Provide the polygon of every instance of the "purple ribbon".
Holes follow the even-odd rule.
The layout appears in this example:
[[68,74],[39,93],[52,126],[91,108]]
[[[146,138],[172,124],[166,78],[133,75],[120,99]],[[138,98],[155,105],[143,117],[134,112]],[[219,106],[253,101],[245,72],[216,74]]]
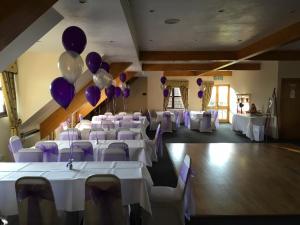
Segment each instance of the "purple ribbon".
[[162,137],[162,133],[161,129],[158,129],[157,134],[156,144],[157,154],[159,158],[162,158],[163,154],[163,148]]
[[183,114],[184,118],[184,123],[185,127],[190,128],[190,112],[189,111],[185,111]]
[[202,128],[207,129],[211,127],[211,113],[209,112],[204,112],[203,115],[203,125],[204,127]]
[[43,153],[44,161],[48,161],[46,162],[52,161],[51,158],[52,155],[56,155],[57,157],[58,153],[58,147],[56,143],[54,142],[49,142],[47,143],[37,143],[35,147],[39,149],[44,152]]

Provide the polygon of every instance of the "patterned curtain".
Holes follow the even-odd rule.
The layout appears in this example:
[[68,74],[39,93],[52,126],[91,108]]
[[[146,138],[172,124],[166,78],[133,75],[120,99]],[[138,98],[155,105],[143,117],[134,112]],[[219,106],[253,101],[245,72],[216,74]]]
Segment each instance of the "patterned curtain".
[[3,90],[3,94],[7,111],[10,123],[11,133],[11,135],[19,135],[19,125],[21,124],[21,120],[18,118],[17,105],[16,95],[15,84],[15,75],[17,74],[9,71],[4,71],[2,72],[1,81]]
[[180,90],[182,99],[184,106],[185,109],[189,108],[188,107],[188,88],[184,86],[180,86]]
[[208,81],[204,81],[203,83],[203,87],[204,95],[202,101],[202,108],[205,112],[207,109],[207,107],[211,98],[213,85],[214,85],[214,82]]
[[167,80],[166,85],[171,87],[171,89],[175,87],[179,87],[180,89],[181,94],[183,103],[186,110],[188,107],[188,88],[189,84],[188,81],[184,80]]
[[169,90],[169,93],[167,97],[164,97],[163,106],[163,110],[166,111],[168,105],[169,99],[172,89],[173,88],[169,86],[165,87]]

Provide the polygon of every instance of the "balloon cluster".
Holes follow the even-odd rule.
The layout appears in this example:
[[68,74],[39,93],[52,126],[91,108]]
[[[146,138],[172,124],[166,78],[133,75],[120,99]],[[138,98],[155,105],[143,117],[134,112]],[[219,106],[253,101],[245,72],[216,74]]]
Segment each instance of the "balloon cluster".
[[167,78],[164,76],[163,75],[160,79],[162,90],[163,88],[163,95],[164,97],[168,97],[169,93],[169,91],[165,84],[166,84]]
[[[199,98],[203,98],[204,93],[203,90],[199,90],[198,92],[198,96]],[[201,87],[202,83],[203,82],[201,78],[198,78],[197,81],[196,80],[198,86]]]
[[63,33],[62,38],[62,42],[65,49],[65,53],[64,51],[59,58],[58,62],[58,66],[63,76],[57,78],[52,81],[50,88],[50,92],[54,100],[61,106],[66,109],[70,104],[75,95],[75,89],[74,84],[78,78],[82,73],[84,65],[83,61],[80,55],[85,48],[87,41],[85,33],[79,27],[73,26],[69,26]]
[[127,76],[126,78],[126,73],[122,72],[121,74],[120,72],[119,78],[121,82],[120,94],[121,96],[121,92],[125,98],[128,98],[130,95],[130,90],[128,86],[127,86],[125,82],[126,82]]

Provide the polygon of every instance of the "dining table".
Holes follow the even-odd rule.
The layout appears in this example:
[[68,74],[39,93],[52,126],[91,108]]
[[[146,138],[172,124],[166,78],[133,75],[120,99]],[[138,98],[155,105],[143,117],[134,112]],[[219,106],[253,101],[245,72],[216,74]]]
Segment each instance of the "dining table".
[[71,212],[83,211],[85,199],[85,182],[88,177],[94,175],[111,174],[116,176],[120,179],[123,205],[137,204],[146,211],[151,214],[151,207],[149,197],[149,191],[153,183],[150,175],[146,167],[142,162],[132,161],[113,161],[111,162],[73,162],[73,170],[68,169],[65,162],[42,162],[20,163],[0,163],[0,210],[2,216],[10,216],[18,214],[18,209],[15,188],[15,182],[22,177],[43,177],[49,180],[53,193],[57,210]]

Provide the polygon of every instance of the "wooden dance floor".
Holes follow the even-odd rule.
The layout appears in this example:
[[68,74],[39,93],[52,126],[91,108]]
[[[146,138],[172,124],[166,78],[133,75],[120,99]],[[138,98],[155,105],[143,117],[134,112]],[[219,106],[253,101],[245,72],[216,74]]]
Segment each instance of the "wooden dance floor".
[[177,171],[185,153],[191,156],[194,175],[192,179],[192,186],[196,204],[195,211],[195,216],[210,216],[221,215],[228,216],[277,215],[300,215],[300,153],[296,151],[292,151],[282,148],[276,144],[258,144],[254,143],[248,144],[215,143],[209,144],[177,144],[167,144],[168,151]]

